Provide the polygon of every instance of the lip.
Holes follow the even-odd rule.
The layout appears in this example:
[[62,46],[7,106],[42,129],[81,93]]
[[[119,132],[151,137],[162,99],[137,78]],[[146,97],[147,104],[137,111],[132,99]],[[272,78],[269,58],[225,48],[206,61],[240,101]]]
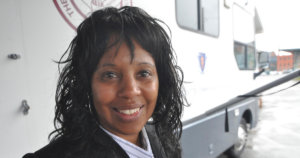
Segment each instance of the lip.
[[143,112],[144,105],[142,105],[140,106],[123,107],[119,108],[113,108],[113,110],[116,115],[121,121],[126,122],[130,122],[135,120],[139,118],[141,114],[142,110]]

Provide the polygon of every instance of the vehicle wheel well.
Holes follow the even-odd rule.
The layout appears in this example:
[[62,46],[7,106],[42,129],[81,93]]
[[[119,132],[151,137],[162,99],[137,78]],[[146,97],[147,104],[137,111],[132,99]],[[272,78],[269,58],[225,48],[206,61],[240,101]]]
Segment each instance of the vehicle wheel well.
[[247,123],[247,124],[251,124],[252,122],[252,114],[250,110],[249,109],[245,111],[242,117],[243,118],[244,118]]

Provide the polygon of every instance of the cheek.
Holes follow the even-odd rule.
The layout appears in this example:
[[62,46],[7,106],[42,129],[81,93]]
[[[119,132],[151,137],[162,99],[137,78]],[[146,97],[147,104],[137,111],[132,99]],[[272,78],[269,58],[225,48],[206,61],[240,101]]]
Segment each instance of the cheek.
[[102,109],[105,108],[108,103],[114,98],[115,94],[114,90],[110,87],[104,85],[94,84],[92,85],[94,89],[92,89],[94,105],[98,112],[98,109]]
[[150,107],[153,111],[154,109],[155,108],[158,95],[159,86],[158,85],[158,81],[157,81],[155,82],[154,82],[150,84],[147,86],[146,86],[145,90],[146,94],[146,97],[150,105],[149,109]]

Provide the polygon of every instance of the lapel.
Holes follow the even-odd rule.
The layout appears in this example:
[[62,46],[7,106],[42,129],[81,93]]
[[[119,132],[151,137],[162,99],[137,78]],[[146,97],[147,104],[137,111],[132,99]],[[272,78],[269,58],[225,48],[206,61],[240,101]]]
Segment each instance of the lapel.
[[145,126],[147,133],[151,146],[151,148],[155,158],[167,158],[167,157],[161,143],[156,134],[156,132],[154,126],[155,125],[147,125]]
[[113,140],[107,133],[100,128],[98,127],[96,131],[94,132],[93,139],[95,142],[97,144],[103,148],[107,154],[108,155],[118,158],[129,158],[129,157],[125,151],[120,147],[118,143]]

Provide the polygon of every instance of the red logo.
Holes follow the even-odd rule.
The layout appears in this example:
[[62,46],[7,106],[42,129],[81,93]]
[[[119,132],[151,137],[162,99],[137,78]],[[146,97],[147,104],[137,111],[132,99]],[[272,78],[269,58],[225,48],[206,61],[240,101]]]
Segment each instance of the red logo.
[[132,0],[53,0],[54,3],[57,9],[63,18],[68,24],[71,27],[75,30],[76,30],[77,26],[90,14],[94,11],[103,8],[111,6],[111,7],[115,7],[119,8],[123,6],[132,6]]
[[198,60],[199,58],[200,67],[203,74],[204,71],[206,62],[206,58],[207,58],[205,53],[199,53]]

